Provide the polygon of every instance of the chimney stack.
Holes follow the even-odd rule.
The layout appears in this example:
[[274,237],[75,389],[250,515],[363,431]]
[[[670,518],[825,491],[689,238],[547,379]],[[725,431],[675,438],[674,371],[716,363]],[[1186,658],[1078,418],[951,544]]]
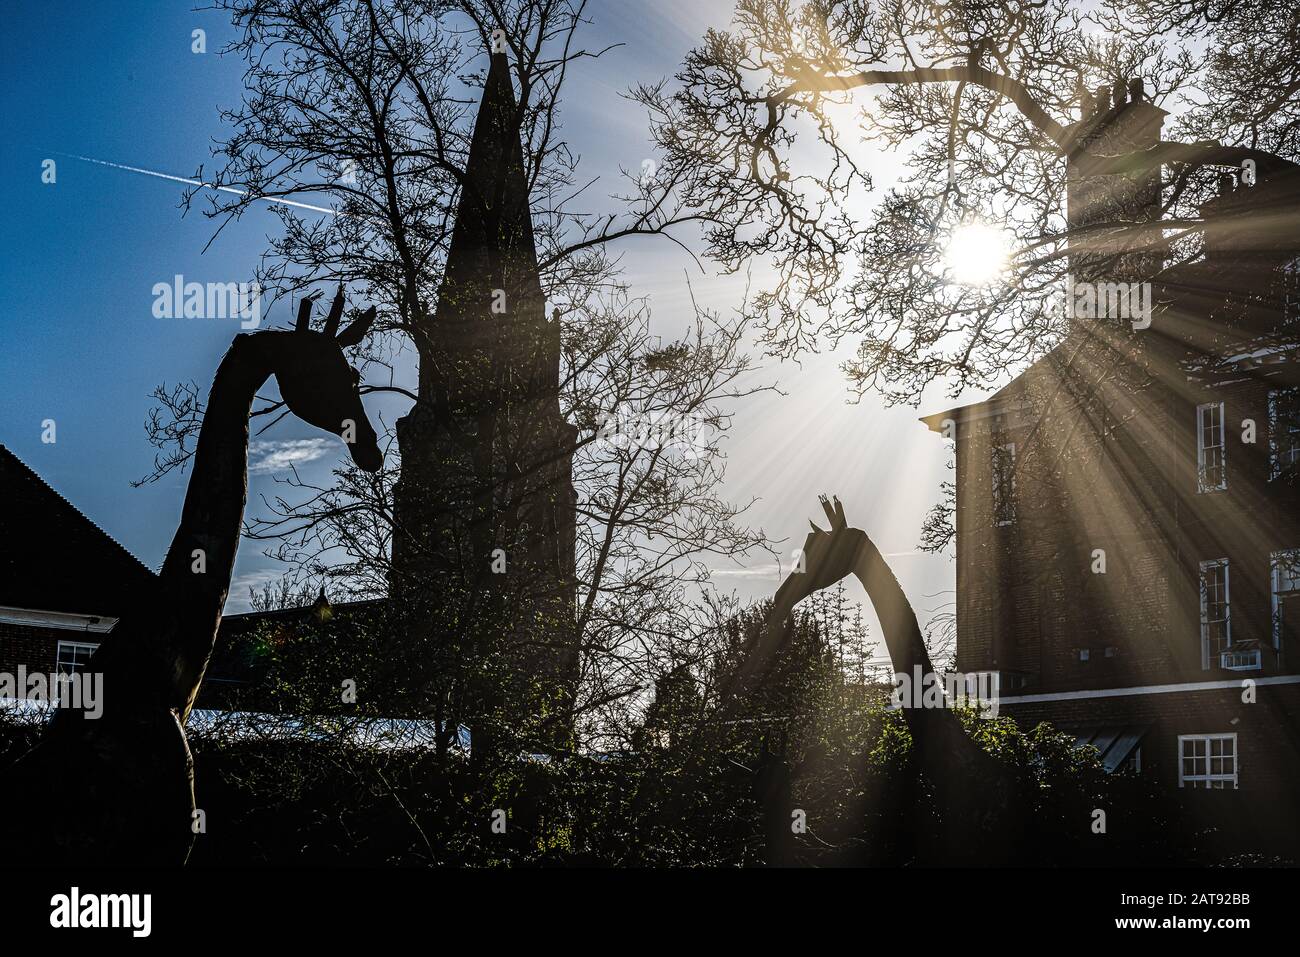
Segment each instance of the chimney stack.
[[[1158,235],[1125,229],[1132,224],[1152,222],[1160,217],[1161,175],[1160,167],[1129,173],[1094,174],[1087,171],[1090,158],[1075,154],[1067,159],[1067,218],[1071,229],[1115,222],[1115,230],[1096,230],[1071,242],[1069,269],[1076,282],[1147,281],[1164,263]],[[1096,156],[1143,152],[1159,143],[1165,112],[1148,101],[1141,77],[1127,78],[1117,78],[1113,85],[1102,85],[1096,90],[1093,115],[1084,119],[1071,131],[1080,149]]]

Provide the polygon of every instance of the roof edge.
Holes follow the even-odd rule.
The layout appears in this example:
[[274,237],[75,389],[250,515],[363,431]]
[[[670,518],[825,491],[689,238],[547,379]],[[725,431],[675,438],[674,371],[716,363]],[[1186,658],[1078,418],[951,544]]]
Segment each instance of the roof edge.
[[108,532],[87,516],[68,499],[56,490],[12,450],[0,442],[0,456],[7,455],[41,488],[48,492],[99,533],[153,579],[157,579],[157,574]]

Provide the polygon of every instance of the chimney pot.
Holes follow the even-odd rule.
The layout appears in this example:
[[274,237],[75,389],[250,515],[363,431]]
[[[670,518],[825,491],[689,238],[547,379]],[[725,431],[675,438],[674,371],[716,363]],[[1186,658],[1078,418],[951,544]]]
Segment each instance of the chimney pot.
[[1099,112],[1108,110],[1110,101],[1110,86],[1103,85],[1098,88],[1096,96],[1096,104]]
[[1114,108],[1119,109],[1125,105],[1125,90],[1123,82],[1117,82],[1113,88],[1113,104]]
[[1145,102],[1145,97],[1144,82],[1140,77],[1130,78],[1128,85],[1129,97],[1130,102]]

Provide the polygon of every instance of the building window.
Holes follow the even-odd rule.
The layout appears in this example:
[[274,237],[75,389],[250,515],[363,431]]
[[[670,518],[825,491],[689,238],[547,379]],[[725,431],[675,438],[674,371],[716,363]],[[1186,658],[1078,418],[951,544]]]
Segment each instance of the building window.
[[1012,672],[1003,672],[999,680],[1001,689],[1009,691],[1018,691],[1026,689],[1030,682],[1030,675]]
[[[1291,605],[1293,613],[1300,607],[1300,548],[1274,552],[1270,555],[1272,594],[1273,645],[1280,658],[1284,650],[1283,636],[1287,631],[1285,617],[1287,605]],[[1289,628],[1293,635],[1297,623],[1293,622]]]
[[1231,643],[1230,601],[1229,586],[1229,560],[1225,558],[1200,563],[1200,590],[1202,669],[1209,669],[1211,661],[1218,661],[1222,653]]
[[83,672],[91,657],[97,648],[99,644],[67,641],[58,641],[56,666],[58,673],[71,675]]
[[1199,405],[1197,409],[1198,461],[1198,491],[1205,492],[1225,489],[1227,485],[1225,449],[1224,403],[1218,402]]
[[1270,452],[1270,477],[1274,479],[1295,467],[1300,458],[1300,388],[1292,388],[1269,391]]
[[1179,787],[1224,789],[1229,783],[1233,789],[1238,788],[1237,733],[1201,735],[1179,735],[1180,758]]
[[1007,443],[992,446],[992,493],[994,521],[997,526],[1005,526],[1013,524],[1016,518],[1015,477],[1015,463],[1016,447],[1014,443]]
[[1300,257],[1287,262],[1283,269],[1283,288],[1284,294],[1283,325],[1292,325],[1300,321]]

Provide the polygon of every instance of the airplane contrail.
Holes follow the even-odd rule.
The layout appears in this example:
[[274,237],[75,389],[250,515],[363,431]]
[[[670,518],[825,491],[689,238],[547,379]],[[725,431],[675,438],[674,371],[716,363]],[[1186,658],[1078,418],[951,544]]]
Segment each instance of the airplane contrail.
[[[250,192],[227,186],[221,186],[189,178],[181,177],[141,168],[102,160],[76,154],[59,153],[55,151],[57,155],[66,156],[97,165],[114,168],[204,188],[231,193],[242,196],[255,195]],[[334,209],[322,207],[277,197],[255,196],[255,198],[269,203],[276,203],[337,216],[347,216]]]

